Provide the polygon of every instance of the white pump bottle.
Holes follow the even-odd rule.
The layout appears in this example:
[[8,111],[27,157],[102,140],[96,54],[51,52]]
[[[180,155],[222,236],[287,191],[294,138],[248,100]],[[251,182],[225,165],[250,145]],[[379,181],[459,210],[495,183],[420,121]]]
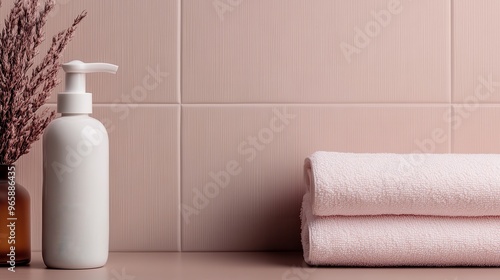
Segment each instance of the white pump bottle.
[[66,74],[65,92],[58,94],[58,112],[62,116],[54,120],[47,128],[43,137],[43,210],[42,233],[42,254],[44,262],[49,268],[72,269],[84,269],[101,267],[107,263],[109,247],[109,143],[107,131],[102,123],[88,115],[92,113],[92,94],[85,91],[85,74],[96,72],[116,73],[118,66],[104,63],[86,63],[79,61],[72,61],[62,66]]

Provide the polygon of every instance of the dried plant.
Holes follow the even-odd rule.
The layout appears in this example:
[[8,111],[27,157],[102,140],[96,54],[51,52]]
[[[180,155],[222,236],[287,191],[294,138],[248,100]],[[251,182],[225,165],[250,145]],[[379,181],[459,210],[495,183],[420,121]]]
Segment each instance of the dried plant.
[[55,116],[55,112],[49,109],[41,110],[41,106],[45,104],[52,91],[60,82],[57,77],[62,52],[70,41],[77,26],[86,15],[85,11],[80,14],[69,28],[62,31],[53,37],[50,48],[37,66],[33,66],[35,58],[38,54],[38,48],[45,39],[44,27],[48,17],[55,4],[54,0],[42,1],[44,6],[40,5],[41,0],[15,0],[14,6],[5,20],[5,25],[0,34],[0,164],[11,164],[18,160],[21,156],[29,152],[32,144],[38,140],[45,129]]

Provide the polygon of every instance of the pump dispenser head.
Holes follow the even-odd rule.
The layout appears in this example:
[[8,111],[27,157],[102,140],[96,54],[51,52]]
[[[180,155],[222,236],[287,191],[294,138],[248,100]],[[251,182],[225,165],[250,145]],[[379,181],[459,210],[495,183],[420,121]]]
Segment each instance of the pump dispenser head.
[[112,64],[102,63],[85,63],[81,61],[75,60],[68,63],[63,64],[62,67],[65,72],[65,91],[58,94],[58,113],[67,114],[92,114],[92,94],[86,92],[86,74],[100,72],[116,74],[118,66]]

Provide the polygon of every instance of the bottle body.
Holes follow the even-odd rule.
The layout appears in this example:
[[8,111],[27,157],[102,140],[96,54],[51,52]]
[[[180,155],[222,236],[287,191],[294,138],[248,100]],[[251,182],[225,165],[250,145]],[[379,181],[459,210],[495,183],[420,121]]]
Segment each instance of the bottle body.
[[75,114],[61,117],[53,121],[46,129],[43,139],[43,197],[42,252],[43,259],[48,268],[79,269],[96,268],[105,265],[108,257],[109,239],[109,144],[108,135],[104,126],[98,121],[85,114]]
[[15,182],[18,174],[15,165],[0,165],[0,250],[0,266],[5,266],[12,267],[29,264],[31,259],[31,242],[30,197],[29,192],[21,185]]

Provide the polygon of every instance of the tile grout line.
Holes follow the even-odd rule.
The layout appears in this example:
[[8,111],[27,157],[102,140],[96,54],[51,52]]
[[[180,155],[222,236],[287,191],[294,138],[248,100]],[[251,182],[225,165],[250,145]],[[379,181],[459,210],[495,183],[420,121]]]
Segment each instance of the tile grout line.
[[[454,113],[453,106],[453,95],[455,90],[454,85],[454,0],[450,0],[450,102],[449,109],[452,117]],[[448,131],[450,136],[450,140],[448,145],[449,153],[453,153],[453,148],[454,134],[451,128],[452,126],[450,122],[448,125]]]
[[449,96],[450,104],[453,104],[454,83],[454,46],[453,42],[454,38],[454,32],[453,23],[454,19],[453,10],[454,5],[453,4],[453,0],[450,0],[450,91]]
[[[322,106],[329,107],[327,106],[336,107],[384,107],[382,106],[391,107],[426,107],[430,108],[434,107],[438,108],[441,107],[448,108],[451,106],[469,106],[470,104],[463,102],[459,102],[453,103],[449,102],[441,103],[415,103],[409,102],[407,103],[197,103],[179,104],[183,107],[231,107],[235,106],[248,107],[254,106],[257,107],[282,106],[311,107]],[[475,104],[475,106],[482,107],[491,107],[500,106],[500,101],[495,103],[481,103]],[[177,105],[175,104],[169,104],[172,105]]]
[[[463,102],[430,103],[419,103],[410,102],[406,103],[183,103],[185,104],[177,103],[94,103],[94,107],[99,107],[114,106],[114,107],[135,105],[133,106],[156,107],[192,107],[196,106],[205,107],[214,107],[218,106],[220,107],[243,106],[263,106],[261,107],[270,106],[301,106],[305,107],[320,106],[347,107],[380,107],[384,106],[389,107],[439,107],[462,106],[469,106],[470,104]],[[496,107],[500,106],[500,102],[490,102],[488,103],[478,103],[474,106],[483,107]],[[46,103],[45,106],[56,106],[56,103]]]
[[[404,106],[408,107],[409,106],[448,106],[450,102],[440,103],[415,103],[411,102],[405,103],[289,103],[279,102],[273,103],[267,102],[269,103],[192,103],[180,104],[183,106],[204,106],[208,107],[213,106],[222,106],[226,107],[235,106],[288,106],[341,106],[350,106],[354,107],[359,106],[389,106],[393,107]],[[467,103],[462,103],[465,105]],[[500,103],[497,104],[500,105]]]
[[178,23],[177,36],[177,49],[178,47],[177,56],[177,96],[179,105],[178,108],[178,149],[177,153],[178,169],[178,219],[177,224],[178,228],[177,230],[178,234],[177,241],[177,251],[182,252],[182,236],[183,232],[182,227],[182,176],[183,172],[182,167],[182,0],[178,0],[178,11],[177,9],[178,16],[177,25]]
[[179,105],[177,114],[178,116],[178,127],[177,125],[178,141],[177,159],[178,165],[178,192],[177,196],[178,202],[178,210],[177,208],[178,213],[177,222],[178,226],[177,233],[178,231],[177,246],[177,251],[182,253],[182,232],[183,234],[182,225],[182,176],[183,172],[182,165],[182,109]]

